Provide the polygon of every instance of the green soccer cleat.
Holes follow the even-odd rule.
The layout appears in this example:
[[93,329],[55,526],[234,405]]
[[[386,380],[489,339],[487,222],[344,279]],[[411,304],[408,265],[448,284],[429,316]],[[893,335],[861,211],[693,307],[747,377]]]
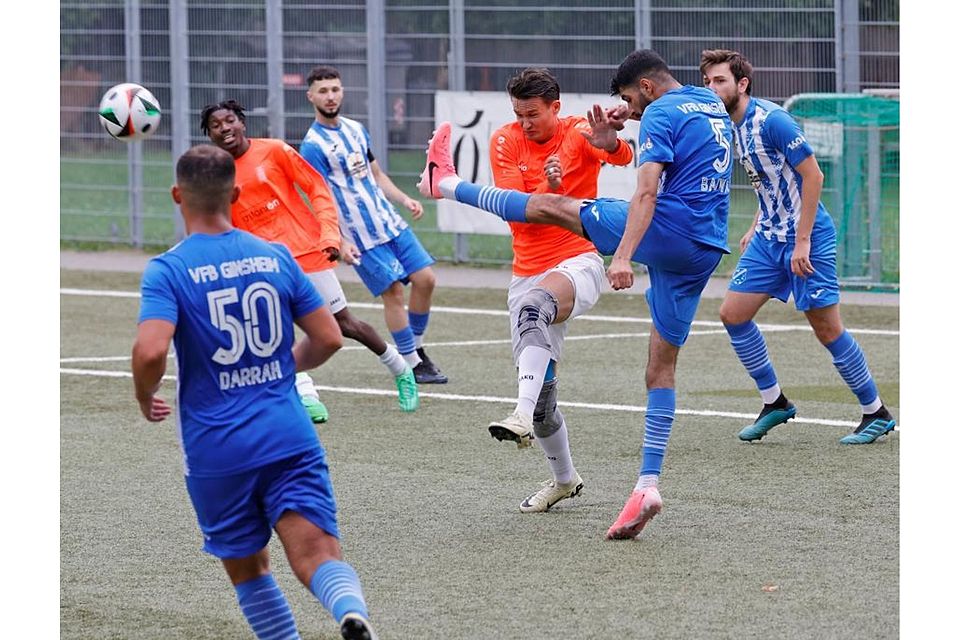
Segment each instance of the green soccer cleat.
[[326,423],[329,419],[329,412],[323,403],[318,399],[311,396],[301,396],[301,402],[306,410],[308,415],[313,423],[318,424]]
[[401,374],[396,376],[395,380],[398,392],[398,400],[401,410],[405,412],[413,412],[417,410],[419,406],[419,397],[417,384],[413,370],[409,367]]
[[881,407],[878,411],[872,414],[863,416],[860,424],[854,432],[840,439],[840,443],[857,445],[862,444],[869,444],[893,430],[896,425],[896,421],[885,407]]
[[[748,426],[741,430],[738,435],[739,439],[747,442],[761,439],[775,426],[785,423],[796,416],[796,406],[781,395],[783,402],[781,403],[779,397],[776,403],[765,405],[754,424]],[[778,404],[784,405],[778,408]]]

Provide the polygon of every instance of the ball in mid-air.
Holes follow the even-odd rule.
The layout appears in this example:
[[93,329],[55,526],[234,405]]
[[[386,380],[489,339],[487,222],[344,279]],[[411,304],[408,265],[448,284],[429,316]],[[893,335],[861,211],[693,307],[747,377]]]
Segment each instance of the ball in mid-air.
[[107,90],[101,100],[98,113],[101,124],[112,137],[125,141],[143,140],[155,133],[160,123],[161,112],[159,103],[150,91],[137,83],[121,83]]

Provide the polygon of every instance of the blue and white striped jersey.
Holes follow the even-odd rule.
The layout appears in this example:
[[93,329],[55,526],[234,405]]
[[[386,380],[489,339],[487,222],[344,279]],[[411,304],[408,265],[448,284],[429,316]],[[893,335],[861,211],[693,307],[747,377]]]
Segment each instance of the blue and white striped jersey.
[[[758,195],[760,213],[756,230],[766,238],[784,242],[793,242],[801,212],[801,196],[802,180],[795,167],[814,153],[799,125],[787,111],[773,102],[751,97],[743,121],[734,126],[734,138],[741,163]],[[818,203],[817,217],[828,215],[822,203]]]
[[350,239],[364,252],[394,239],[409,225],[397,212],[375,180],[370,164],[371,159],[369,134],[363,125],[356,121],[341,116],[339,127],[327,127],[315,121],[307,132],[299,150],[301,155],[318,171],[324,176],[338,205],[341,234]]

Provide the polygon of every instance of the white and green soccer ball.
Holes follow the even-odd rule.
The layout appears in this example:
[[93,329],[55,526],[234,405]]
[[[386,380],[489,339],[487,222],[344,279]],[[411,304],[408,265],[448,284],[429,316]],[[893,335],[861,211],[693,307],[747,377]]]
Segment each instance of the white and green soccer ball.
[[136,83],[121,83],[107,90],[101,100],[98,113],[100,122],[109,135],[119,140],[126,141],[142,140],[154,134],[159,126],[161,118],[161,109],[157,100],[149,90]]

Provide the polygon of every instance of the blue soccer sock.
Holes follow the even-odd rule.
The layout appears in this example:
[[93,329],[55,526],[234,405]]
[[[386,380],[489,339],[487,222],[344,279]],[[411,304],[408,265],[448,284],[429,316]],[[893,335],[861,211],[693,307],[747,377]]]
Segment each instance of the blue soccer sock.
[[872,413],[878,409],[880,405],[878,391],[867,365],[865,357],[858,343],[845,329],[842,334],[833,342],[825,346],[833,356],[833,363],[843,379],[851,390],[857,397],[865,413]]
[[416,313],[412,312],[408,312],[409,324],[415,339],[415,347],[418,348],[422,347],[423,343],[423,336],[428,324],[430,315],[429,311],[425,313]]
[[400,354],[404,356],[414,352],[416,348],[414,334],[410,326],[408,326],[399,331],[391,331],[391,334],[394,340]]
[[455,191],[455,197],[457,201],[476,207],[491,213],[509,222],[526,222],[526,207],[531,195],[516,191],[487,186],[483,186],[463,181],[458,184]]
[[752,320],[741,324],[724,325],[736,355],[756,384],[762,395],[765,391],[776,387],[777,393],[770,400],[765,394],[764,402],[768,404],[776,400],[779,395],[778,380],[774,369],[769,359],[767,348],[762,334],[756,324]]
[[293,615],[285,597],[271,573],[263,576],[235,585],[238,601],[241,609],[256,637],[260,639],[272,638],[299,639]]
[[319,566],[310,580],[310,590],[339,624],[347,613],[357,613],[365,618],[369,617],[359,578],[352,566],[345,562],[338,560],[328,560]]
[[648,394],[643,445],[643,455],[640,475],[660,475],[667,445],[675,415],[675,390],[671,388],[655,388],[648,390]]

